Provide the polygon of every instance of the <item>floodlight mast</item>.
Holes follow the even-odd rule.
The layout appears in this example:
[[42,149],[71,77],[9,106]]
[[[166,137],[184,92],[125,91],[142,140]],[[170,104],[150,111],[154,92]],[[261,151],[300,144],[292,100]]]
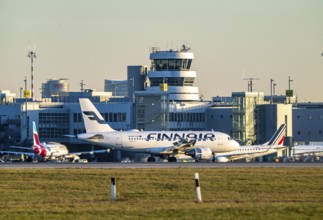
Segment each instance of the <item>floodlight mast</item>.
[[[293,81],[289,75],[288,77],[288,89],[290,93],[291,91],[291,82],[293,82]],[[290,101],[291,97],[289,95],[288,97],[288,102],[290,105]]]
[[288,88],[290,91],[291,87],[291,82],[293,82],[293,79],[292,81],[290,76],[288,76]]
[[33,59],[36,58],[36,53],[33,51],[29,51],[28,56],[31,60],[31,97],[33,100],[34,96],[34,78],[33,63]]
[[83,80],[81,80],[80,86],[81,88],[80,90],[83,94],[85,85],[83,81]]
[[270,98],[271,96],[270,100],[270,104],[273,104],[273,88],[274,80],[272,79],[270,79]]

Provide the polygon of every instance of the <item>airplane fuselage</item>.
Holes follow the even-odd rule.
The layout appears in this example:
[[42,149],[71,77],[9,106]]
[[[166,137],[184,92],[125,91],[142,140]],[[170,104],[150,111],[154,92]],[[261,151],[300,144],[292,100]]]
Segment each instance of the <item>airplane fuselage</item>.
[[237,142],[233,140],[230,136],[220,132],[208,131],[199,132],[197,131],[189,131],[185,132],[175,131],[152,131],[124,132],[114,131],[116,132],[92,133],[81,134],[77,136],[80,139],[103,147],[121,149],[129,151],[147,153],[155,153],[162,151],[162,148],[170,147],[183,140],[195,140],[194,147],[200,147],[209,148],[215,153],[230,151],[236,150],[239,146]]
[[292,153],[295,156],[299,156],[303,155],[304,156],[310,155],[323,156],[323,146],[307,145],[298,145],[293,148]]
[[41,143],[42,148],[45,149],[46,149],[46,155],[44,157],[46,160],[50,158],[53,159],[57,159],[55,158],[61,157],[67,154],[68,154],[68,150],[66,146],[59,143],[53,142],[49,142],[51,143]]

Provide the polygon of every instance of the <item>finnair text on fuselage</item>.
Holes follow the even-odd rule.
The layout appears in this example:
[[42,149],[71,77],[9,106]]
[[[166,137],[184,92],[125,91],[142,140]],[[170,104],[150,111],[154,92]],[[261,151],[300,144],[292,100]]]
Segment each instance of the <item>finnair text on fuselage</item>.
[[211,133],[172,133],[166,132],[168,133],[155,132],[157,133],[149,133],[147,136],[147,141],[153,140],[162,141],[166,140],[170,141],[174,141],[181,140],[188,138],[189,139],[193,139],[199,141],[204,141],[208,140],[213,141],[215,140],[215,134]]

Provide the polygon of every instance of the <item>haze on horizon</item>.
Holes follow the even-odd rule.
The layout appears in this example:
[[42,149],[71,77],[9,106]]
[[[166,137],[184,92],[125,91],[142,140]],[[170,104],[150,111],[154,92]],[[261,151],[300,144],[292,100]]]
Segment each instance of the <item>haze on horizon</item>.
[[232,92],[247,91],[247,82],[244,78],[253,77],[261,79],[254,82],[254,91],[265,92],[266,96],[270,94],[270,79],[275,79],[277,95],[284,94],[288,86],[288,75],[293,80],[291,87],[300,102],[307,101],[323,101],[322,83],[323,79],[323,58],[322,54],[323,34],[323,1],[319,0],[302,1],[304,0],[269,1],[247,0],[243,1],[213,0],[192,1],[188,0],[171,0],[157,1],[143,0],[133,1],[127,0],[115,1],[93,0],[89,1],[55,0],[44,1],[38,0],[21,1],[15,0],[0,0],[0,26],[1,30],[0,43],[0,90],[9,90],[19,97],[20,87],[24,87],[24,80],[27,75],[28,89],[30,89],[30,59],[26,56],[31,48],[36,51],[37,57],[34,63],[35,96],[40,97],[41,84],[52,78],[68,78],[72,91],[79,91],[81,79],[85,81],[85,87],[102,91],[104,87],[104,79],[126,79],[128,65],[143,65],[150,66],[149,49],[156,46],[162,49],[176,49],[184,43],[191,47],[195,57],[191,69],[197,71],[196,85],[205,99],[215,96],[231,96]]

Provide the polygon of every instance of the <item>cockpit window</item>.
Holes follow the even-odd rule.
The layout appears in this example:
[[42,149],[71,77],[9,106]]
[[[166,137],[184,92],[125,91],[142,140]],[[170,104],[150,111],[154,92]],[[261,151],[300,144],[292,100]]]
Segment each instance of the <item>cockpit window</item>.
[[228,140],[232,140],[232,137],[228,136]]

